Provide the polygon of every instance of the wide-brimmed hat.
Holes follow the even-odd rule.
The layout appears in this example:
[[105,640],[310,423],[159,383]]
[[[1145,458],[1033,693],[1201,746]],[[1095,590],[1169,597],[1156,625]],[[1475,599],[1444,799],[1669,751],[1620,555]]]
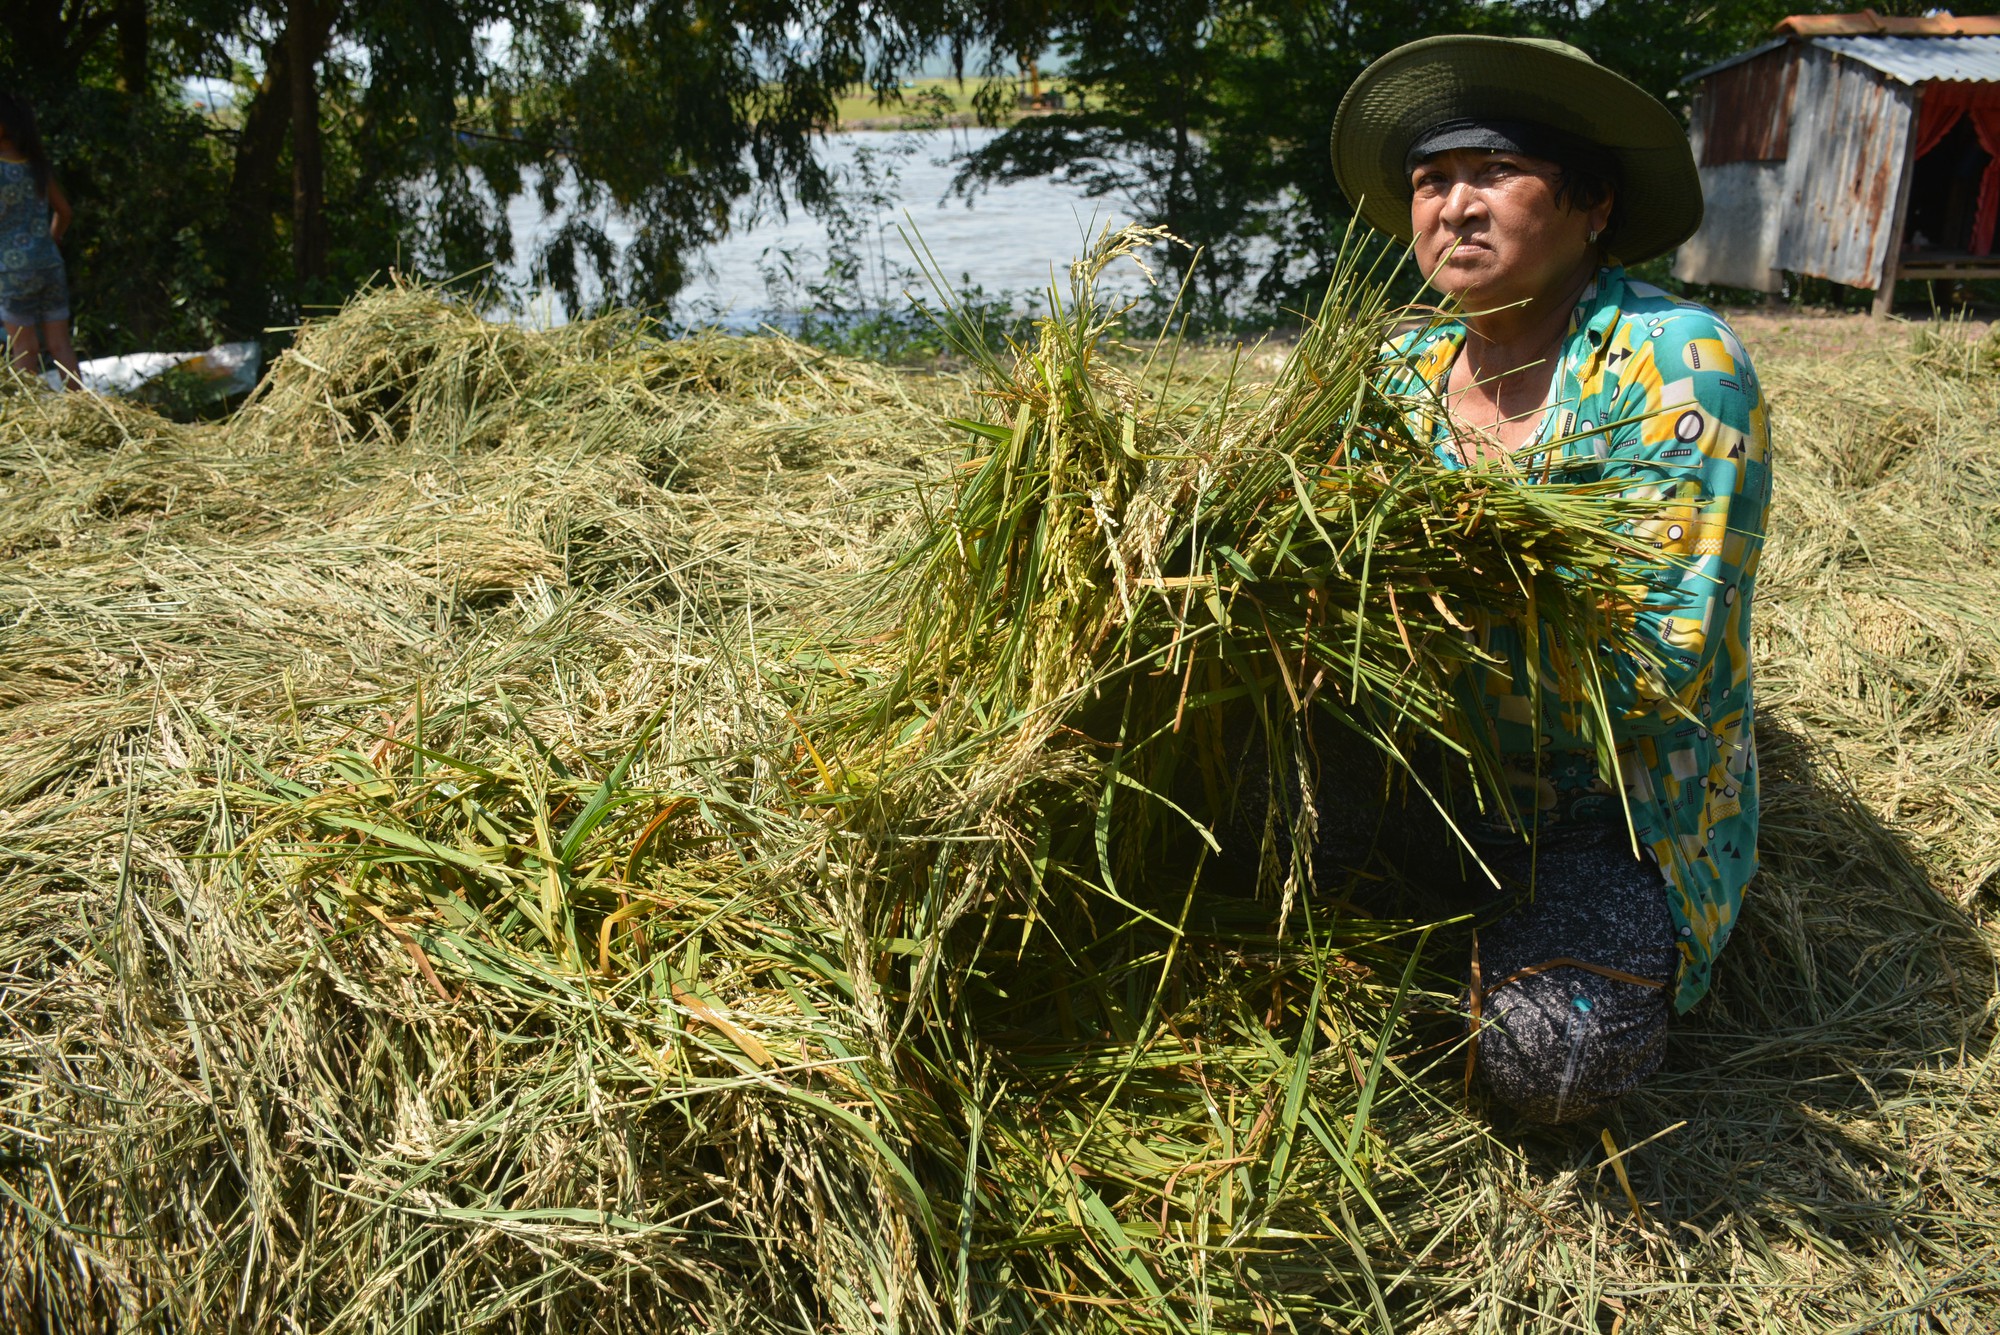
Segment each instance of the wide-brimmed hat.
[[1469,120],[1527,121],[1599,146],[1616,161],[1618,207],[1602,240],[1606,253],[1629,265],[1669,252],[1694,233],[1704,215],[1701,185],[1686,133],[1673,113],[1639,86],[1599,65],[1582,50],[1555,40],[1448,34],[1409,43],[1382,56],[1363,71],[1343,98],[1332,129],[1331,150],[1337,181],[1368,224],[1403,241],[1412,237],[1409,207],[1412,193],[1404,155],[1420,135],[1446,122]]

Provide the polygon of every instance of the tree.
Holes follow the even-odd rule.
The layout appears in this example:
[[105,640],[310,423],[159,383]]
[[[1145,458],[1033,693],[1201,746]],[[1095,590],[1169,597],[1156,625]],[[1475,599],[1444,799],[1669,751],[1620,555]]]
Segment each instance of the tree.
[[480,35],[493,24],[537,22],[548,7],[523,0],[290,0],[199,0],[208,13],[209,49],[199,55],[212,63],[236,46],[255,53],[240,116],[230,153],[222,248],[229,259],[224,306],[230,323],[245,329],[286,317],[308,303],[335,301],[370,276],[398,263],[421,270],[427,261],[467,268],[506,258],[503,193],[468,191],[467,178],[490,165],[503,189],[509,181],[507,163],[464,142],[459,123],[488,91],[493,71]]
[[10,0],[6,23],[0,25],[0,78],[36,103],[57,171],[80,212],[65,244],[81,340],[87,347],[123,350],[152,343],[204,340],[220,333],[219,274],[212,261],[223,181],[216,145],[203,122],[165,88],[158,53],[181,38],[188,19],[182,11],[133,0]]
[[[813,145],[836,122],[836,97],[865,81],[890,98],[903,73],[942,44],[983,51],[1040,28],[1034,5],[923,0],[616,0],[594,5],[533,0],[16,0],[19,20],[0,28],[0,56],[38,101],[80,217],[72,265],[83,335],[99,348],[155,337],[254,332],[345,294],[391,265],[442,278],[513,260],[506,206],[528,188],[565,221],[533,263],[574,310],[592,299],[661,303],[680,291],[690,252],[727,232],[734,206],[830,208],[834,194]],[[186,75],[216,76],[239,86],[239,104],[226,120],[190,110],[178,95]],[[609,240],[613,214],[636,238],[622,253]]]

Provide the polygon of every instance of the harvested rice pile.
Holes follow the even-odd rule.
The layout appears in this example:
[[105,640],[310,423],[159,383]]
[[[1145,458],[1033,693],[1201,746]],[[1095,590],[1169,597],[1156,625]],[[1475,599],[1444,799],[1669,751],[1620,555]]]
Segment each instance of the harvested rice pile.
[[[1606,1126],[1528,1133],[1463,1104],[1444,1001],[1451,961],[1413,953],[1418,931],[1342,912],[1261,848],[1263,894],[1206,883],[1196,759],[1223,744],[1198,723],[1246,680],[1272,702],[1314,688],[1384,746],[1408,737],[1391,712],[1451,650],[1431,629],[1472,612],[1468,567],[1571,520],[1572,564],[1607,549],[1589,497],[1496,519],[1480,543],[1381,545],[1367,576],[1333,537],[1258,624],[1200,611],[1239,559],[1263,575],[1311,526],[1229,498],[1274,494],[1270,448],[1322,427],[1335,386],[1242,387],[1210,356],[1194,378],[1102,357],[1087,316],[986,380],[884,371],[774,339],[655,342],[618,320],[540,334],[488,325],[417,290],[387,290],[308,330],[261,397],[227,424],[189,427],[81,396],[0,400],[0,987],[0,1320],[38,1328],[900,1330],[1311,1325],[1398,1330],[1986,1329],[2000,1293],[2000,1097],[1990,1072],[2000,811],[2000,374],[1964,339],[1892,340],[1842,366],[1763,364],[1782,470],[1760,615],[1767,861],[1713,995],[1677,1030],[1668,1070]],[[1184,539],[1169,485],[1215,499],[1227,538]],[[1342,484],[1383,515],[1410,494],[1392,470]],[[1300,366],[1360,366],[1338,330]]]

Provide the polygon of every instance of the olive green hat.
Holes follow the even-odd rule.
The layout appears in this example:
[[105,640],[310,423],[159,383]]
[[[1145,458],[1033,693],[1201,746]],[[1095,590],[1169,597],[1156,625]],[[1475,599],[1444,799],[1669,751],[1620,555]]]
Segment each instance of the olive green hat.
[[1638,263],[1670,251],[1694,233],[1704,215],[1701,185],[1689,141],[1677,117],[1643,89],[1598,64],[1580,49],[1553,40],[1446,34],[1409,43],[1384,55],[1361,73],[1342,100],[1331,133],[1332,160],[1339,185],[1370,225],[1405,242],[1413,236],[1408,208],[1413,192],[1405,166],[1405,152],[1427,131],[1446,122],[1490,119],[1534,123],[1603,148],[1616,162],[1618,204],[1602,244],[1622,263]]

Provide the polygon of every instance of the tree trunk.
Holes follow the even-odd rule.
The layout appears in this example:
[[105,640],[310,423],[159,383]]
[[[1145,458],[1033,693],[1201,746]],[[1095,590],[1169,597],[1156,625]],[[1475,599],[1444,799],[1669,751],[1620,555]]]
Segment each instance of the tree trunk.
[[115,19],[117,34],[120,76],[127,96],[136,104],[144,101],[150,90],[149,14],[147,0],[117,0]]
[[323,167],[321,153],[317,67],[325,45],[326,24],[318,18],[312,0],[289,0],[285,46],[289,75],[293,161],[293,256],[295,276],[302,285],[324,275],[326,262]]
[[265,52],[266,77],[249,102],[237,141],[227,206],[228,320],[241,333],[257,333],[272,315],[266,268],[272,241],[272,216],[277,194],[277,176],[290,116],[289,66],[281,59],[281,48],[276,44]]

